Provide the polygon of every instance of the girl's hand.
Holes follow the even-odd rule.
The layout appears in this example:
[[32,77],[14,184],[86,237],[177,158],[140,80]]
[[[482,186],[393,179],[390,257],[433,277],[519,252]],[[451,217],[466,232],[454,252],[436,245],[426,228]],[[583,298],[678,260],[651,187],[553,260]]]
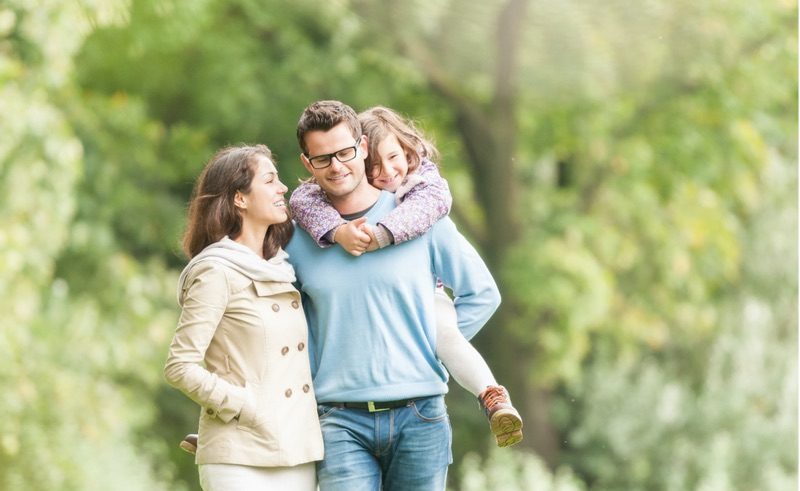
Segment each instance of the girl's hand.
[[359,256],[365,252],[372,242],[372,239],[369,233],[365,232],[362,228],[366,221],[366,217],[362,217],[349,222],[338,227],[334,235],[334,239],[345,251],[354,256]]
[[360,230],[369,235],[370,239],[370,242],[365,251],[366,252],[371,252],[379,249],[378,241],[375,235],[372,227],[368,223],[364,223],[360,226]]

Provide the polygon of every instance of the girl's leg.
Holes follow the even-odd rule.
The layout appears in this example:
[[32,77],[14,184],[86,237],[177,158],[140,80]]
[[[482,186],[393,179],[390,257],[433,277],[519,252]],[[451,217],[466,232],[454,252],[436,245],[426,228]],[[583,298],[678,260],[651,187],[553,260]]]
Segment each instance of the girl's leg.
[[497,383],[488,365],[480,354],[466,339],[458,329],[457,324],[456,312],[452,301],[441,288],[437,288],[435,298],[437,321],[437,356],[443,363],[457,383],[477,397],[489,386],[495,386]]
[[486,362],[478,352],[464,337],[457,327],[457,317],[453,303],[442,288],[436,288],[435,301],[437,320],[437,355],[456,381],[463,387],[477,397],[489,421],[491,431],[495,436],[498,446],[503,447],[512,445],[522,440],[522,421],[518,412],[511,403],[508,393],[504,387],[498,385]]

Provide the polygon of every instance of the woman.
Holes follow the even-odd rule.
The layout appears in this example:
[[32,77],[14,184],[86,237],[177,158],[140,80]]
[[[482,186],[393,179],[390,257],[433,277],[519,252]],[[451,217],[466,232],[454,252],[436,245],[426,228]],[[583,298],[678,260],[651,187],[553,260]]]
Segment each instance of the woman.
[[284,197],[287,188],[278,178],[269,148],[263,145],[224,148],[213,157],[198,178],[190,205],[187,230],[182,246],[191,259],[178,281],[178,298],[182,311],[164,370],[166,380],[201,406],[197,455],[201,485],[206,491],[263,489],[315,490],[316,482],[314,461],[322,459],[323,449],[307,351],[307,327],[298,292],[293,286],[294,272],[283,249],[293,232]]

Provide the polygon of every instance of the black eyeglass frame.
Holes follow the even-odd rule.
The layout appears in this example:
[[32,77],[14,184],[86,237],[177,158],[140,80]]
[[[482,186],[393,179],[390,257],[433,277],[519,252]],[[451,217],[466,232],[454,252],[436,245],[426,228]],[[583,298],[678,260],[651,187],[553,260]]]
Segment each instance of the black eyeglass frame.
[[[307,159],[312,167],[318,170],[326,168],[332,165],[333,159],[334,157],[341,163],[349,162],[358,156],[358,148],[361,142],[361,137],[358,137],[353,145],[340,149],[335,152],[326,154],[322,154],[311,157],[307,154],[305,154]],[[351,149],[354,150],[353,156],[344,160],[338,157],[340,153]],[[321,166],[315,165],[315,160],[321,158],[326,159],[328,163]]]

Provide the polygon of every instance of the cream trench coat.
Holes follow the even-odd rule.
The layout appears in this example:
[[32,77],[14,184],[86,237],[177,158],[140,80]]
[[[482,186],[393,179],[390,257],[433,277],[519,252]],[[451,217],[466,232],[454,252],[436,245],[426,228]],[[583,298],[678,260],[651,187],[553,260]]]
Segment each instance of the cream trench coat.
[[311,376],[307,345],[307,326],[298,291],[289,283],[252,280],[243,274],[215,261],[202,261],[191,269],[184,283],[182,312],[169,352],[164,371],[166,380],[200,405],[199,438],[196,460],[197,464],[224,463],[258,466],[290,466],[322,459],[323,446]]

